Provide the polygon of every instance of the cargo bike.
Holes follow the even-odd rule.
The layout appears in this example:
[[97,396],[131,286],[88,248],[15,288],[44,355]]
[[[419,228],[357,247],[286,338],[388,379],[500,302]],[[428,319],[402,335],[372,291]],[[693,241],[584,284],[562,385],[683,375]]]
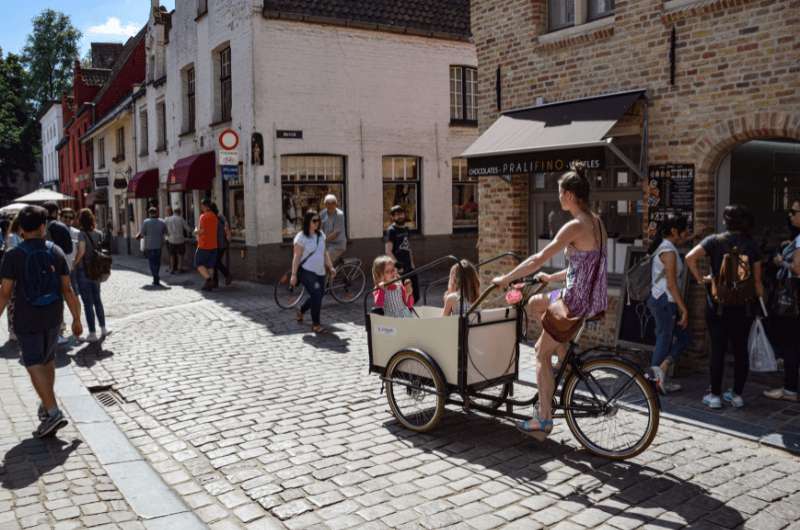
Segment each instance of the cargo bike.
[[[380,375],[392,414],[403,427],[417,432],[432,431],[442,419],[446,405],[460,406],[464,411],[476,411],[497,417],[523,420],[529,418],[538,401],[538,392],[528,399],[514,399],[515,384],[533,388],[533,383],[520,380],[520,348],[527,326],[525,301],[545,286],[533,277],[516,284],[525,291],[520,303],[497,308],[480,308],[497,287],[493,285],[484,290],[477,301],[468,307],[463,303],[454,316],[442,317],[440,308],[428,306],[415,307],[415,318],[391,318],[367,308],[372,298],[369,292],[364,301],[370,372]],[[578,343],[586,325],[586,321],[577,336],[569,343],[565,358],[558,364],[553,401],[554,418],[563,418],[576,440],[591,453],[613,460],[624,460],[638,455],[650,445],[658,430],[660,411],[659,397],[654,385],[635,364],[619,355],[614,349],[600,346],[579,350]],[[459,259],[447,255],[415,271],[419,273],[447,264],[459,264]]]

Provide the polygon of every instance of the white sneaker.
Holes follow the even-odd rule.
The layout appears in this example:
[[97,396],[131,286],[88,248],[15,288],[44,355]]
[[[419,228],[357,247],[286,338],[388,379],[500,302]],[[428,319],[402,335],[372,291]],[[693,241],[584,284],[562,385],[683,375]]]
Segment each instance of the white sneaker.
[[85,340],[88,342],[93,343],[98,341],[98,338],[96,334],[94,333],[89,333],[86,338]]
[[723,394],[723,400],[735,408],[741,408],[744,406],[744,402],[741,396],[735,394],[731,388]]
[[712,409],[722,409],[722,403],[720,398],[721,397],[710,393],[704,396],[702,401],[704,405],[705,405]]
[[105,327],[101,327],[101,337],[105,337],[109,335],[110,333],[110,331]]

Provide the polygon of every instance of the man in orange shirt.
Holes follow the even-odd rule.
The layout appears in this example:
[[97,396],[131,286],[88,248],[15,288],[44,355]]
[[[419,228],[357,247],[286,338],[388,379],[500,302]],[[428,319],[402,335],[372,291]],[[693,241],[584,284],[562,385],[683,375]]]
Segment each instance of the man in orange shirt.
[[217,237],[218,223],[218,219],[211,209],[211,200],[207,198],[201,202],[201,209],[202,213],[199,219],[199,224],[195,231],[197,238],[197,250],[195,256],[195,265],[199,273],[205,280],[202,291],[211,291],[213,288],[212,281],[218,249]]

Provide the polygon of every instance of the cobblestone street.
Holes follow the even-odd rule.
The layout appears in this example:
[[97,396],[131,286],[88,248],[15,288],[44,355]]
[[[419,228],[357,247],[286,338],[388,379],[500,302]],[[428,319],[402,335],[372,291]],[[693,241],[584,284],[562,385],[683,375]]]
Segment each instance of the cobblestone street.
[[[404,430],[393,421],[377,377],[367,375],[367,344],[358,306],[343,307],[327,300],[322,317],[333,333],[316,337],[273,303],[269,287],[240,283],[204,296],[197,291],[197,278],[181,275],[169,290],[148,290],[149,277],[134,270],[118,268],[102,289],[112,335],[98,345],[79,345],[65,358],[87,387],[110,387],[122,401],[105,409],[154,469],[210,528],[523,528],[740,528],[767,529],[800,528],[800,460],[791,454],[691,425],[663,419],[652,448],[630,462],[618,463],[594,458],[581,451],[565,425],[558,423],[549,441],[540,445],[518,434],[511,423],[449,409],[440,428],[423,436]],[[4,461],[0,497],[0,529],[58,524],[65,528],[110,524],[126,529],[140,523],[71,425],[59,434],[64,446],[27,440],[35,422],[35,398],[7,345],[0,370]],[[142,268],[145,263],[120,257],[116,262]]]

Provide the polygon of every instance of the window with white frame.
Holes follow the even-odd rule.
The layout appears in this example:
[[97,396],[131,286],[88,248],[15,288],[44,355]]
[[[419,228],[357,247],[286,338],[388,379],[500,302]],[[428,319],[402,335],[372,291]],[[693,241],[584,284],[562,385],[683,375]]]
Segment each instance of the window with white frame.
[[451,123],[477,125],[477,69],[473,67],[463,66],[450,66],[450,103]]
[[195,131],[196,125],[195,88],[195,70],[193,66],[187,68],[184,75],[185,79],[184,85],[185,95],[185,102],[184,123],[183,132],[187,133]]
[[146,156],[149,151],[148,115],[147,110],[148,109],[144,108],[139,111],[139,156]]
[[383,229],[386,230],[392,222],[390,214],[391,208],[396,205],[404,206],[407,216],[406,226],[411,230],[419,230],[420,226],[419,210],[420,198],[420,174],[421,158],[412,156],[384,156],[382,160],[383,184]]
[[106,164],[105,159],[105,138],[102,137],[97,139],[96,148],[97,167],[100,169],[105,168]]
[[479,202],[478,204],[478,180],[476,176],[468,176],[467,160],[463,158],[455,158],[451,160],[452,170],[452,196],[453,226],[455,231],[470,230],[478,229]]
[[292,239],[302,227],[304,213],[309,209],[322,210],[324,197],[328,194],[334,194],[337,198],[341,209],[346,210],[346,205],[344,193],[345,187],[345,157],[329,155],[281,155],[282,211],[283,218],[282,229],[283,239]]
[[166,130],[166,109],[165,102],[161,101],[156,104],[157,124],[157,151],[162,151],[166,150],[166,141],[167,137]]
[[125,150],[124,131],[124,127],[121,127],[116,130],[116,155],[114,158],[114,162],[120,162],[125,160]]
[[199,17],[207,13],[208,9],[208,1],[206,0],[197,0],[197,17]]
[[232,103],[232,83],[231,50],[229,46],[219,51],[219,68],[220,104],[219,121],[227,121],[231,119]]

